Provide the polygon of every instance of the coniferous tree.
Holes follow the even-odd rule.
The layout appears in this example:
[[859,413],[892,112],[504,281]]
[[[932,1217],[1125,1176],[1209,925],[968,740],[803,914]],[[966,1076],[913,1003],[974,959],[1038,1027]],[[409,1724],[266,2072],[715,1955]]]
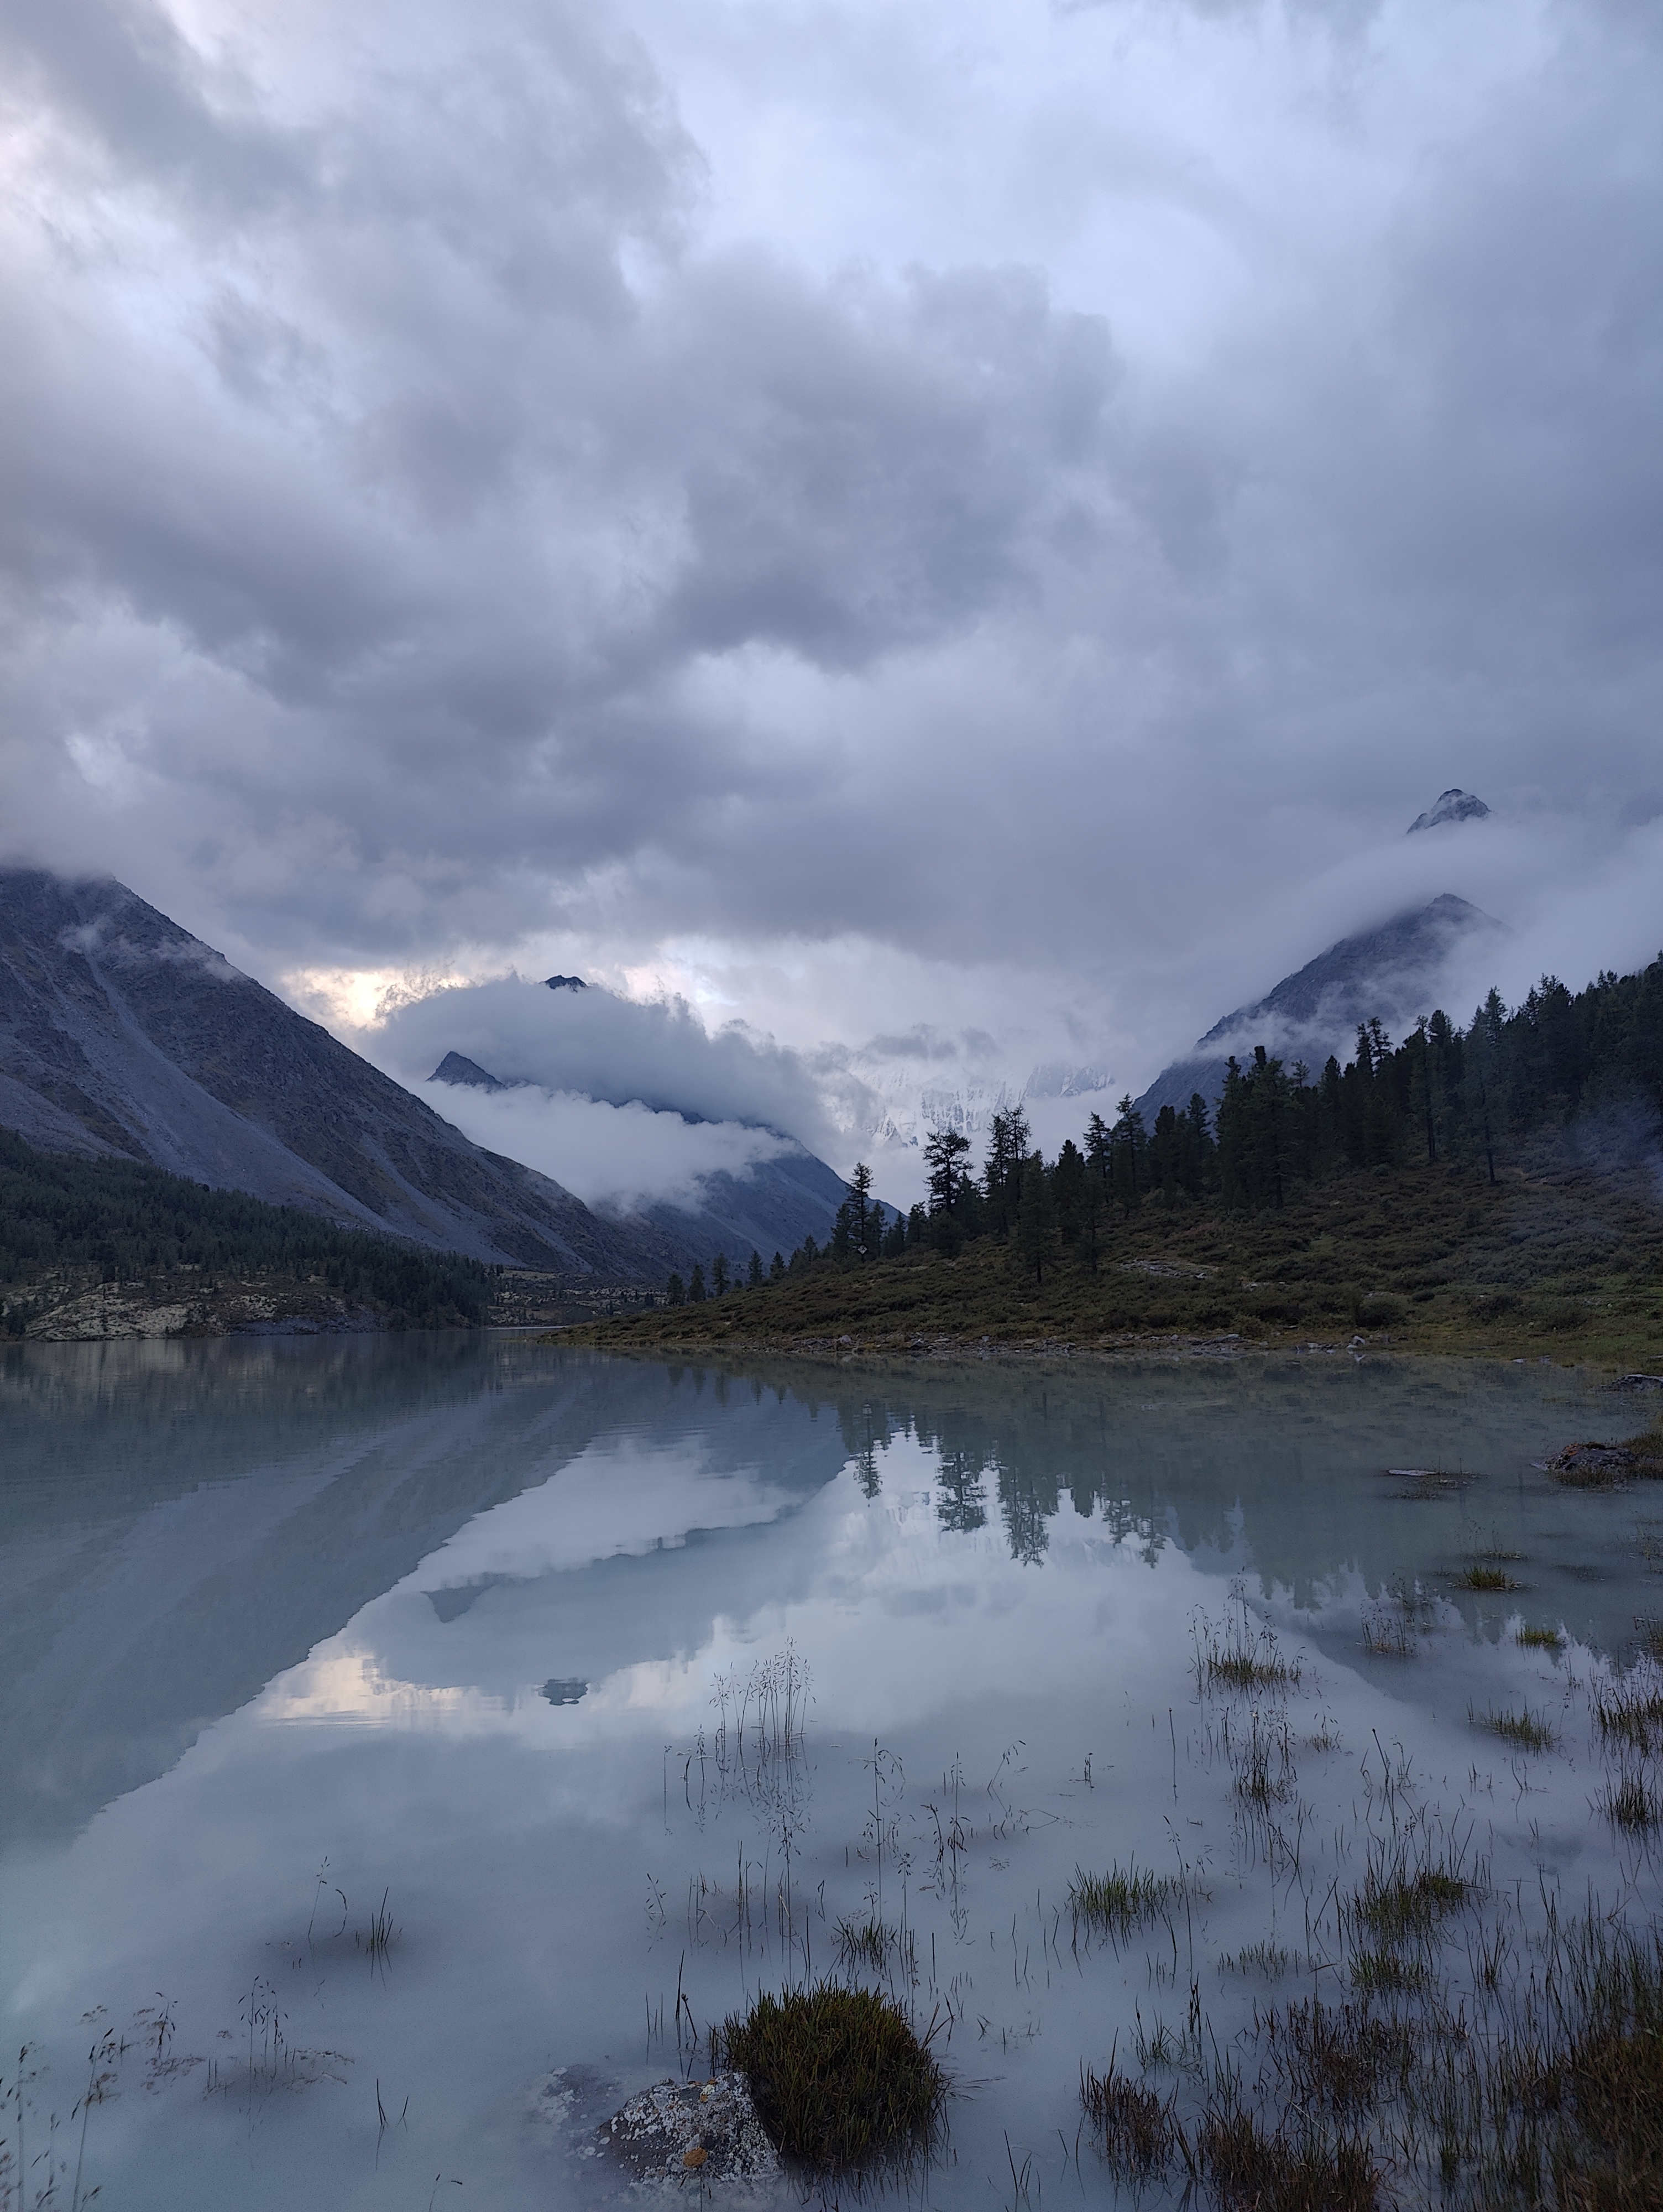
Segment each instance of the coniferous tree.
[[1106,1194],[1110,1188],[1113,1156],[1113,1139],[1110,1129],[1099,1113],[1094,1111],[1089,1117],[1085,1137],[1084,1152],[1088,1165],[1098,1177]]
[[1008,1231],[1010,1218],[1008,1188],[1013,1160],[1009,1120],[1004,1113],[997,1110],[991,1119],[983,1174],[987,1224],[990,1233],[1003,1237]]
[[701,1262],[695,1262],[691,1275],[689,1293],[690,1302],[696,1304],[705,1302],[707,1294],[705,1277]]
[[758,1250],[753,1248],[750,1261],[747,1277],[748,1286],[753,1288],[761,1285],[764,1279],[762,1262]]
[[858,1255],[864,1259],[876,1256],[877,1242],[882,1232],[882,1208],[875,1206],[872,1197],[872,1173],[867,1163],[858,1163],[847,1186],[847,1202],[851,1209],[852,1239]]
[[970,1148],[968,1139],[957,1131],[944,1127],[930,1132],[925,1149],[930,1195],[929,1212],[933,1215],[944,1213],[951,1217],[959,1210],[969,1173],[962,1164]]
[[1058,1233],[1063,1245],[1071,1247],[1078,1243],[1084,1232],[1089,1188],[1091,1180],[1084,1157],[1071,1139],[1065,1139],[1059,1153],[1051,1177]]
[[768,1279],[771,1284],[784,1279],[786,1271],[786,1267],[781,1252],[777,1249],[768,1268]]
[[729,1265],[725,1253],[718,1253],[713,1264],[712,1279],[713,1295],[719,1298],[725,1294],[729,1286]]
[[1144,1156],[1147,1147],[1147,1136],[1142,1118],[1128,1093],[1119,1102],[1116,1121],[1109,1133],[1109,1181],[1126,1213],[1129,1215],[1139,1201],[1144,1184]]
[[847,1199],[840,1206],[835,1218],[833,1234],[829,1247],[830,1257],[839,1264],[847,1263],[853,1254],[855,1241],[853,1207]]
[[1058,1223],[1052,1187],[1041,1154],[1035,1151],[1024,1164],[1021,1185],[1021,1199],[1017,1226],[1017,1246],[1025,1271],[1031,1271],[1036,1282],[1043,1283],[1047,1271],[1054,1264],[1058,1246]]
[[665,1294],[665,1304],[670,1307],[679,1307],[685,1302],[686,1292],[683,1279],[678,1273],[672,1272],[668,1279]]

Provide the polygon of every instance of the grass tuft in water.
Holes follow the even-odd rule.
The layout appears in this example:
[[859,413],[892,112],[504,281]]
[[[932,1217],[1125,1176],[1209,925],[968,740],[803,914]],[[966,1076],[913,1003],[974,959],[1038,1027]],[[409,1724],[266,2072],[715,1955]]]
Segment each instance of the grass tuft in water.
[[1355,1921],[1381,1948],[1431,1936],[1443,1919],[1468,1902],[1478,1887],[1454,1860],[1428,1857],[1412,1867],[1401,1847],[1394,1855],[1373,1856],[1351,1909]]
[[1599,1802],[1613,1825],[1630,1833],[1646,1832],[1663,1823],[1663,1801],[1642,1771],[1626,1771],[1607,1786]]
[[1595,1688],[1592,1706],[1593,1719],[1603,1740],[1622,1743],[1646,1755],[1663,1744],[1663,1678],[1648,1668]]
[[1480,1713],[1469,1705],[1469,1719],[1476,1725],[1487,1729],[1511,1744],[1532,1751],[1550,1750],[1557,1741],[1557,1734],[1544,1716],[1533,1715],[1528,1710],[1519,1713],[1494,1709]]
[[1349,1964],[1349,1978],[1353,1990],[1364,1996],[1411,1995],[1423,1992],[1431,1985],[1431,1977],[1423,1961],[1405,1959],[1393,1950],[1363,1949],[1353,1954]]
[[840,1918],[835,1930],[840,1962],[847,1972],[863,1967],[881,1974],[886,1970],[890,1952],[899,1945],[896,1931],[873,1915],[859,1923]]
[[1175,1878],[1159,1876],[1133,1866],[1124,1870],[1115,1868],[1102,1875],[1089,1874],[1078,1867],[1068,1889],[1068,1904],[1077,1928],[1083,1923],[1092,1930],[1116,1939],[1129,1936],[1138,1927],[1163,1916],[1180,1888]]
[[1274,1981],[1300,1969],[1299,1957],[1284,1947],[1262,1941],[1242,1948],[1218,1961],[1221,1973],[1261,1977]]
[[1254,1631],[1245,1610],[1222,1632],[1213,1624],[1206,1623],[1204,1634],[1198,1634],[1195,1668],[1199,1688],[1242,1692],[1258,1689],[1284,1689],[1298,1686],[1302,1673],[1298,1661],[1286,1659],[1272,1631],[1265,1626]]
[[746,2014],[731,2016],[713,2036],[713,2058],[743,2074],[762,2124],[782,2155],[819,2173],[848,2173],[879,2160],[904,2160],[928,2148],[938,2128],[947,2091],[946,2077],[928,2048],[931,2034],[920,2039],[901,2008],[870,1990],[824,1982],[806,1990],[758,1996]]
[[1377,2015],[1367,2002],[1330,2005],[1313,1997],[1270,2014],[1265,2025],[1271,2060],[1283,2084],[1286,2110],[1302,2113],[1318,2109],[1335,2114],[1352,2114],[1372,2109],[1391,2094],[1401,2092],[1415,2061],[1414,2033],[1404,2021]]
[[1197,2164],[1205,2174],[1215,2201],[1228,2212],[1373,2212],[1381,2201],[1380,2179],[1370,2148],[1365,2142],[1347,2136],[1331,2139],[1322,2133],[1301,2131],[1285,2124],[1267,2133],[1249,2111],[1239,2108],[1211,2114],[1200,2126],[1196,2142]]
[[1557,1630],[1544,1626],[1525,1625],[1517,1631],[1516,1641],[1520,1646],[1557,1653],[1563,1650],[1566,1640]]
[[1164,2100],[1150,2088],[1116,2072],[1112,2065],[1102,2077],[1082,2066],[1080,2098],[1083,2111],[1098,2135],[1102,2151],[1117,2182],[1134,2188],[1146,2183],[1168,2163],[1179,2140],[1171,2098]]
[[379,1905],[373,1913],[367,1928],[354,1936],[354,1947],[366,1953],[373,1966],[385,1967],[391,1953],[400,1939],[402,1929],[394,1923],[389,1908],[390,1890],[385,1890]]
[[1475,1560],[1454,1578],[1454,1587],[1475,1592],[1511,1592],[1520,1586],[1500,1567]]

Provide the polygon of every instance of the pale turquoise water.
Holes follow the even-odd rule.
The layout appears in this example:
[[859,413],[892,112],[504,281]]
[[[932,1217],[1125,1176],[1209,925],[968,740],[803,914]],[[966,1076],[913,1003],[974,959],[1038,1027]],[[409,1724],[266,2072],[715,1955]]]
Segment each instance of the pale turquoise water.
[[[1077,2071],[1182,2011],[1193,1976],[1222,2033],[1261,1994],[1217,1975],[1218,1959],[1269,1934],[1303,1949],[1310,1902],[1355,1874],[1380,1811],[1381,1761],[1409,1762],[1419,1816],[1489,1857],[1495,1885],[1650,1898],[1649,1863],[1620,1854],[1593,1802],[1605,1774],[1586,1723],[1586,1687],[1662,1607],[1663,1498],[1561,1492],[1532,1465],[1570,1437],[1632,1430],[1639,1413],[1552,1368],[1316,1359],[1067,1371],[665,1369],[495,1338],[26,1348],[0,1355],[0,1620],[8,1692],[0,1722],[4,2044],[33,2045],[21,2095],[28,2189],[9,2203],[69,2204],[79,2136],[85,2053],[110,2025],[131,2043],[88,2126],[82,2183],[108,2208],[581,2206],[607,2193],[584,2130],[634,2088],[675,2069],[677,1980],[700,2029],[758,1988],[835,1963],[836,1921],[875,1908],[910,1937],[920,2008],[950,2013],[951,2151],[914,2193],[954,2207],[1012,2202],[1012,2167],[1097,2203],[1112,2195],[1077,2136]],[[1236,1815],[1217,1718],[1193,1680],[1196,1624],[1229,1613],[1233,1583],[1307,1670],[1286,1708],[1298,1762],[1298,1865],[1291,1872]],[[1193,1904],[1165,1957],[1073,1949],[1064,1902],[1071,1871],[1129,1860],[1186,1872]],[[759,1763],[756,1699],[787,1657],[811,1697],[802,1755]],[[1558,1749],[1523,1760],[1469,1720],[1469,1707],[1523,1703],[1557,1717]],[[1476,1549],[1513,1552],[1517,1595],[1465,1596],[1448,1586]],[[1418,1582],[1427,1595],[1402,1657],[1369,1654],[1405,1618],[1388,1592]],[[1460,1469],[1466,1486],[1414,1500],[1384,1468]],[[384,1897],[399,1937],[382,1962],[358,1949]],[[1520,1649],[1520,1619],[1564,1626],[1561,1656]]]

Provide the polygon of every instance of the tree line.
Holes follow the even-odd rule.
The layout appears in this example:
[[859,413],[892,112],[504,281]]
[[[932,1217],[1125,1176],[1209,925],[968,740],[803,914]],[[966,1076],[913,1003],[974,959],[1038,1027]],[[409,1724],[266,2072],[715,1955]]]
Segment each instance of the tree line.
[[[31,1284],[52,1270],[88,1271],[112,1285],[191,1275],[190,1287],[213,1291],[222,1276],[268,1275],[325,1285],[353,1306],[372,1308],[396,1327],[477,1325],[487,1318],[495,1270],[458,1255],[426,1251],[370,1232],[337,1228],[296,1209],[272,1205],[239,1192],[210,1188],[145,1164],[113,1159],[89,1161],[39,1152],[15,1133],[0,1129],[0,1285]],[[7,1298],[6,1331],[21,1334],[33,1308],[27,1298]]]
[[1150,1127],[1127,1095],[1110,1122],[1094,1111],[1078,1143],[1067,1139],[1053,1161],[1043,1158],[1020,1103],[993,1115],[980,1166],[962,1131],[932,1129],[924,1147],[929,1197],[903,1217],[872,1199],[871,1169],[858,1165],[827,1245],[810,1237],[787,1259],[777,1252],[767,1269],[755,1251],[743,1278],[719,1259],[711,1285],[695,1268],[691,1290],[671,1277],[671,1303],[780,1280],[809,1268],[849,1267],[922,1248],[951,1255],[978,1237],[1005,1240],[1037,1283],[1067,1257],[1094,1270],[1114,1223],[1142,1206],[1207,1204],[1241,1212],[1281,1208],[1295,1193],[1349,1175],[1422,1162],[1477,1172],[1490,1180],[1526,1144],[1583,1115],[1626,1119],[1651,1133],[1663,1117],[1663,957],[1625,977],[1605,971],[1579,994],[1546,975],[1510,1011],[1493,988],[1463,1030],[1439,1010],[1395,1045],[1378,1019],[1360,1025],[1348,1064],[1332,1055],[1320,1072],[1256,1046],[1244,1061],[1231,1056],[1216,1107],[1197,1091],[1182,1109],[1164,1104]]

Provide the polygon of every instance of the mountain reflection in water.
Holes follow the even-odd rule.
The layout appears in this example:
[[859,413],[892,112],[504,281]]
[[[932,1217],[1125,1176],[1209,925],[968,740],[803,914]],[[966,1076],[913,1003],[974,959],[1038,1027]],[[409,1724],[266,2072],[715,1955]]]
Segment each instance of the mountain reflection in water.
[[[607,2193],[581,2154],[589,2124],[677,2064],[677,1991],[701,2031],[757,1988],[835,1963],[840,1918],[905,1930],[920,2002],[950,2016],[953,2155],[929,2201],[968,2208],[1077,2131],[1078,2079],[1173,2003],[1179,1953],[1071,1955],[1065,1902],[1075,1868],[1177,1868],[1187,1906],[1181,1986],[1203,1975],[1224,2024],[1257,2001],[1217,1971],[1270,1942],[1302,1953],[1392,1818],[1493,1862],[1496,1896],[1577,1898],[1615,1876],[1589,1687],[1654,1612],[1662,1544],[1645,1494],[1562,1492],[1537,1464],[1568,1437],[1633,1428],[1635,1406],[1551,1368],[1302,1358],[1018,1366],[655,1365],[495,1336],[12,1347],[0,1362],[0,2033],[38,2048],[34,2118],[71,2108],[88,2015],[176,2023],[179,2070],[97,2112],[87,2179],[129,2209],[408,2208],[455,2175],[476,2206],[594,2205]],[[1292,1667],[1277,1739],[1298,1777],[1296,1881],[1273,1838],[1244,1830],[1226,1710],[1197,1693],[1198,1638],[1243,1602],[1276,1626]],[[785,1667],[806,1719],[787,1772],[747,1773],[758,1706]],[[1549,1750],[1484,1724],[1523,1708]]]
[[[1531,1471],[1545,1443],[1587,1426],[1582,1388],[1562,1370],[1458,1362],[1301,1358],[1037,1370],[983,1364],[850,1372],[785,1361],[722,1370],[558,1354],[523,1340],[458,1336],[27,1346],[0,1354],[0,1659],[14,1693],[0,1711],[0,1834],[74,1828],[112,1797],[165,1771],[209,1721],[235,1710],[483,1513],[516,1497],[603,1440],[628,1434],[646,1451],[695,1438],[711,1475],[767,1482],[769,1519],[853,1465],[865,1491],[877,1495],[884,1451],[909,1434],[936,1458],[936,1514],[947,1531],[1001,1526],[1015,1559],[1037,1563],[1061,1503],[1153,1553],[1166,1543],[1253,1567],[1262,1585],[1309,1607],[1335,1576],[1355,1571],[1370,1590],[1451,1565],[1474,1528],[1536,1556],[1540,1601],[1597,1645],[1622,1640],[1634,1611],[1623,1586],[1599,1591],[1576,1544],[1611,1522],[1610,1500],[1567,1498]],[[571,1607],[573,1672],[603,1665],[616,1583],[652,1572],[598,1554]],[[1472,1480],[1432,1501],[1406,1502],[1384,1468],[1437,1466]],[[499,1571],[429,1594],[445,1622],[515,1576]],[[699,1630],[671,1601],[648,1656],[666,1656]]]

